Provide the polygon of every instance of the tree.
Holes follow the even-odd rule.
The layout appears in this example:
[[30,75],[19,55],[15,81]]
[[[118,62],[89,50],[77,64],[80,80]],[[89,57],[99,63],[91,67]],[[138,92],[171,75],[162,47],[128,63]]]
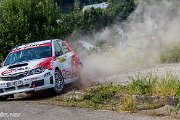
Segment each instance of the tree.
[[56,21],[61,15],[59,8],[52,0],[2,0],[2,2],[0,2],[0,17],[1,15],[0,24],[0,51],[2,51],[2,54],[4,58],[11,48],[19,44],[26,43],[39,40],[54,38],[59,37],[62,35],[60,34],[62,30],[58,28],[61,25],[58,25]]
[[[92,34],[104,28],[109,25],[111,25],[116,18],[120,18],[120,21],[125,20],[134,9],[135,7],[134,0],[0,0],[0,52],[0,60],[2,55],[4,58],[10,50],[15,46],[21,44],[45,39],[60,38],[64,38],[72,33],[73,31],[78,30],[85,34]],[[80,11],[80,7],[84,5],[96,3],[105,2],[105,1],[111,3],[110,8],[106,9],[95,9],[93,8],[84,12],[84,13]],[[62,6],[65,8],[69,6],[69,4],[73,6],[74,4],[74,11],[61,11],[59,6]],[[65,4],[68,6],[64,6]]]
[[113,4],[113,0],[107,0],[108,3],[112,5]]
[[79,12],[81,8],[81,5],[80,0],[75,0],[74,5],[74,10],[75,12]]

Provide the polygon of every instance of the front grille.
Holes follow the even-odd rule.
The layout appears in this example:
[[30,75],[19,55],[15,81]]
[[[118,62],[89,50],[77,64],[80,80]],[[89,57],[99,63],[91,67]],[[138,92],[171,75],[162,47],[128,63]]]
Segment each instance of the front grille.
[[19,89],[29,88],[30,86],[31,85],[28,84],[24,85],[18,86],[18,90]]
[[11,87],[9,88],[5,88],[5,91],[11,91],[15,90],[15,87]]
[[31,86],[33,87],[34,84],[36,86],[34,87],[39,87],[44,85],[44,78],[43,80],[33,81]]
[[27,70],[26,72],[20,73],[16,74],[18,73],[14,74],[10,75],[12,76],[5,77],[1,77],[2,80],[5,81],[9,81],[18,80],[23,78],[27,76],[28,72]]
[[[10,88],[5,88],[4,87],[4,92],[2,88],[1,90],[0,88],[0,93],[4,93],[5,90],[5,92],[13,91],[16,90],[16,87],[8,87]],[[17,86],[18,89],[21,89],[30,88],[30,85],[28,84],[25,85]]]

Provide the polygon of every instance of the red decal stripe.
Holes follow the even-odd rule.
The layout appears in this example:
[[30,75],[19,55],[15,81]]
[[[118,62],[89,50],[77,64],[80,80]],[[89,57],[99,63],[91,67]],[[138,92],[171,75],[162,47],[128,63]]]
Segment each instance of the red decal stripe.
[[30,43],[30,45],[19,48],[16,49],[11,51],[11,53],[17,52],[20,51],[29,49],[34,48],[46,46],[51,46],[51,43],[46,43],[42,44],[33,44],[31,45]]
[[52,68],[52,62],[56,60],[56,57],[54,56],[52,57],[50,57],[44,60],[35,67],[36,68],[43,66],[47,69],[51,70]]

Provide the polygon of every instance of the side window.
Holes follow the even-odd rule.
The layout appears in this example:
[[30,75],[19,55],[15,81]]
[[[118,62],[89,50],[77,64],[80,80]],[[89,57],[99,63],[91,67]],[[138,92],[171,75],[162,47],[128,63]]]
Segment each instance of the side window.
[[58,41],[58,42],[61,47],[64,54],[68,53],[69,52],[70,52],[68,48],[63,41]]
[[54,42],[55,55],[56,57],[62,55],[63,54],[62,50],[57,41]]
[[61,43],[63,51],[65,54],[69,52],[70,52],[68,48],[67,47],[63,41],[62,44]]

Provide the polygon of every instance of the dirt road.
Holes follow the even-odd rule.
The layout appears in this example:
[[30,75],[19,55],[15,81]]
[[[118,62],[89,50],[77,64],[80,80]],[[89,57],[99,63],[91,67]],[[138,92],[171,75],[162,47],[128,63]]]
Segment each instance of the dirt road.
[[120,113],[108,111],[96,111],[88,109],[84,109],[74,108],[64,107],[47,105],[39,104],[35,102],[31,101],[12,101],[8,102],[1,102],[0,105],[0,112],[11,114],[9,113],[21,113],[20,117],[17,118],[13,117],[0,117],[0,120],[171,120],[169,119],[173,120],[173,119],[166,117],[156,117],[148,116],[137,114],[124,113]]
[[[167,117],[155,117],[136,114],[125,113],[125,112],[120,113],[108,111],[96,111],[88,109],[73,108],[67,107],[63,107],[57,106],[47,105],[40,103],[38,103],[42,101],[50,98],[54,96],[46,94],[45,95],[42,91],[42,93],[31,95],[33,96],[17,99],[13,99],[6,102],[0,102],[0,120],[10,120],[14,119],[21,120],[167,120],[174,119]],[[110,82],[123,83],[127,81],[128,81],[128,77],[129,75],[133,75],[140,72],[141,73],[145,73],[154,72],[161,75],[165,74],[167,72],[174,72],[178,74],[180,73],[180,65],[176,64],[172,64],[174,65],[164,65],[153,67],[146,68],[142,70],[131,71],[127,71],[118,75],[115,75],[101,79],[100,83],[101,82]],[[2,114],[4,113],[9,113],[7,114],[16,113],[21,113],[19,118],[13,117],[3,117]]]

